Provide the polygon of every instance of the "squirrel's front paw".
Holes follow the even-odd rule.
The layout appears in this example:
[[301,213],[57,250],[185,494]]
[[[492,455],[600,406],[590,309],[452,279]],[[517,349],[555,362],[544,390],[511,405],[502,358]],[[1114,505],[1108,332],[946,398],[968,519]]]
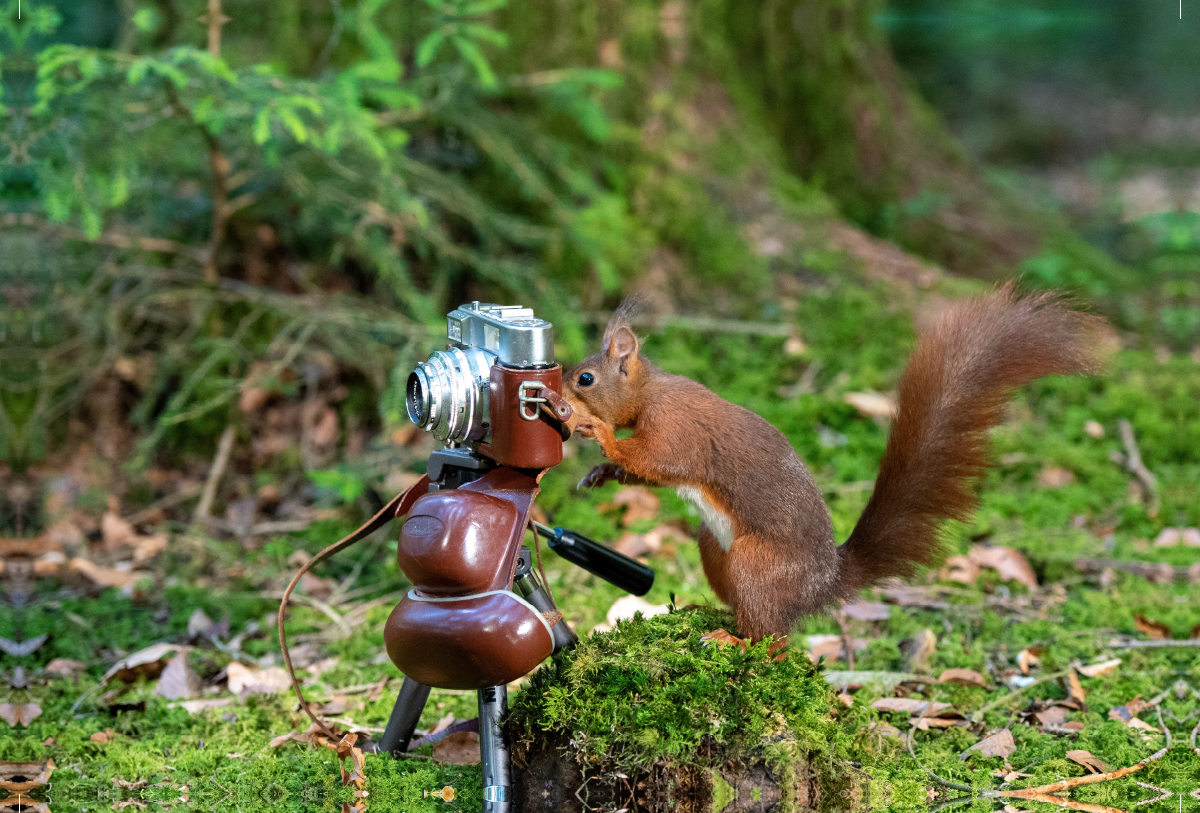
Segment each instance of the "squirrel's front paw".
[[584,423],[574,427],[574,433],[583,438],[596,438],[596,427],[591,423]]
[[577,483],[577,488],[596,488],[611,480],[618,480],[624,473],[620,467],[612,463],[607,463],[596,466],[585,476]]

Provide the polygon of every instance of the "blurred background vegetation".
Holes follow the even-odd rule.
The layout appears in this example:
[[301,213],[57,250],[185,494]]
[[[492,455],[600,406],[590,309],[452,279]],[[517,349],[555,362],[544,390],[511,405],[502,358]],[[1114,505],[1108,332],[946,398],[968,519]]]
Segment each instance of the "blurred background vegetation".
[[316,386],[348,389],[337,415],[346,435],[402,422],[395,383],[436,338],[440,314],[467,299],[522,301],[554,321],[563,359],[580,357],[601,313],[629,290],[649,291],[653,310],[785,322],[779,281],[882,276],[928,287],[934,270],[987,281],[1022,272],[1034,283],[1079,290],[1142,347],[1190,352],[1200,330],[1195,163],[1199,123],[1192,22],[1132,0],[1005,4],[976,0],[778,0],[769,3],[527,0],[223,2],[215,25],[206,0],[30,2],[5,11],[0,334],[0,453],[17,471],[102,424],[109,458],[142,466],[166,449],[210,455],[239,395],[254,387],[300,394]]

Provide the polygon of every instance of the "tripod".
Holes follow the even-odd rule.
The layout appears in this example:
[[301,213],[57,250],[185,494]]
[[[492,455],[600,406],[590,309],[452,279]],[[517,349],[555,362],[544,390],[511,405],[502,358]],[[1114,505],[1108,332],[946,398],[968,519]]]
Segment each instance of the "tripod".
[[[394,654],[393,642],[425,633],[414,631],[413,613],[427,612],[428,603],[441,602],[454,609],[442,610],[432,623],[448,629],[459,623],[466,628],[478,623],[479,610],[464,603],[478,597],[504,595],[546,618],[555,618],[553,625],[543,620],[549,634],[550,653],[574,646],[578,641],[534,572],[529,547],[520,545],[510,579],[492,580],[490,588],[501,582],[511,589],[483,591],[466,597],[431,598],[418,595],[416,589],[396,608],[385,632],[392,660],[414,665],[413,670],[443,684],[460,679],[460,673],[475,674],[459,665],[424,671],[425,665],[414,662],[407,650]],[[407,560],[405,546],[410,539],[425,539],[407,531],[415,518],[420,533],[434,512],[440,517],[460,515],[464,504],[473,509],[488,474],[494,482],[504,480],[504,468],[488,458],[459,448],[433,452],[428,465],[431,493],[449,492],[429,515],[410,514],[398,553],[402,564],[428,582],[436,582],[446,568],[433,574],[429,561],[445,562],[447,547],[479,545],[478,528],[490,528],[497,538],[508,530],[504,523],[489,524],[475,517],[466,534],[440,530],[436,547],[409,542]],[[483,776],[485,813],[510,813],[510,760],[499,725],[507,709],[507,683],[478,687],[479,730]],[[549,547],[565,559],[638,596],[646,593],[654,581],[653,569],[572,531],[536,524],[538,531],[547,535]],[[398,757],[407,752],[432,687],[407,674],[377,748]],[[495,641],[467,630],[455,642],[467,656],[478,651],[494,652]],[[517,474],[504,481],[511,494],[521,494],[522,482]],[[505,617],[488,617],[491,627],[503,626]],[[523,535],[530,497],[516,537]],[[499,538],[482,542],[502,546],[506,541]],[[456,490],[473,483],[475,488],[455,494]],[[427,615],[419,617],[426,627],[431,625]],[[523,638],[513,648],[526,646]]]

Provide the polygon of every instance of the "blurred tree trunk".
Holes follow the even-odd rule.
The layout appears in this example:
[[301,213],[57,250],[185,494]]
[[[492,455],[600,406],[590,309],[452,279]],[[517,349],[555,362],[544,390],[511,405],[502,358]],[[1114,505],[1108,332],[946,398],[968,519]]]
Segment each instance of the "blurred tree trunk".
[[1062,223],[985,180],[982,171],[968,160],[895,62],[877,17],[886,4],[879,0],[512,0],[500,19],[510,38],[506,67],[527,71],[584,64],[611,67],[622,72],[627,84],[611,110],[626,123],[640,127],[660,105],[664,92],[680,99],[711,79],[722,83],[745,116],[756,117],[780,149],[786,168],[819,187],[839,204],[843,217],[956,271],[984,277],[1012,271],[1013,264],[1051,245],[1085,262],[1103,261],[1066,230]]

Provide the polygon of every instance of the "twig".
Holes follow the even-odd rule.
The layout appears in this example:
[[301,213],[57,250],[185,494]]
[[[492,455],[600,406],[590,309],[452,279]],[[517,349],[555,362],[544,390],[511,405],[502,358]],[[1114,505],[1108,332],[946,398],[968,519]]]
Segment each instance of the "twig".
[[192,524],[199,525],[207,520],[213,503],[220,480],[228,464],[236,431],[232,423],[227,425],[219,439],[218,446],[199,502],[193,515]]
[[1135,475],[1145,488],[1150,499],[1150,507],[1147,513],[1152,518],[1157,516],[1159,507],[1158,481],[1155,475],[1147,468],[1142,460],[1130,422],[1123,418],[1118,421],[1118,431],[1126,452],[1124,464],[1128,470]]
[[1110,568],[1135,574],[1153,583],[1168,584],[1175,582],[1187,583],[1193,574],[1190,568],[1181,566],[1175,567],[1165,563],[1093,558],[1077,558],[1073,563],[1076,569],[1085,573],[1098,573]]
[[1146,641],[1138,640],[1123,642],[1109,642],[1109,648],[1135,649],[1146,648],[1179,647],[1200,646],[1200,638],[1192,638],[1194,639],[1179,640],[1175,639],[1153,640]]
[[174,493],[168,495],[146,507],[125,518],[125,521],[132,525],[137,525],[145,521],[161,510],[173,507],[198,495],[195,490],[182,489]]
[[[980,789],[946,780],[922,765],[916,757],[913,748],[913,739],[914,731],[910,730],[907,734],[906,739],[908,751],[910,755],[919,768],[934,780],[943,786],[976,794],[981,793]],[[986,791],[983,791],[984,795],[988,795]]]
[[1061,678],[1069,674],[1071,670],[1066,670],[1044,676],[1027,685],[1000,697],[982,707],[968,716],[968,720],[973,723],[982,720],[984,714],[996,707],[1014,698],[1018,697],[1030,689],[1042,683]]

